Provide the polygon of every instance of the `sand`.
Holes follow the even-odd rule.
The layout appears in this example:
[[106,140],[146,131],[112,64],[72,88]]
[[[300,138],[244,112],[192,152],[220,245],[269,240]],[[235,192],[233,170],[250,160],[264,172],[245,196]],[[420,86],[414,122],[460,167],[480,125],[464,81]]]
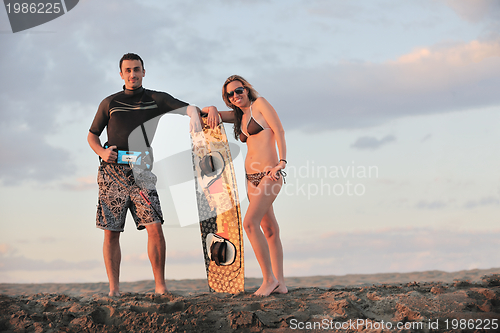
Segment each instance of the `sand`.
[[286,295],[274,294],[268,297],[258,297],[251,295],[261,283],[259,279],[246,279],[246,292],[236,295],[211,293],[207,291],[206,280],[167,280],[170,293],[163,296],[153,294],[154,286],[152,281],[121,283],[122,297],[107,297],[107,283],[56,284],[0,284],[0,332],[262,332],[430,332],[500,332],[500,268],[487,270],[474,270],[449,273],[438,271],[365,275],[299,277],[287,279],[290,292]]

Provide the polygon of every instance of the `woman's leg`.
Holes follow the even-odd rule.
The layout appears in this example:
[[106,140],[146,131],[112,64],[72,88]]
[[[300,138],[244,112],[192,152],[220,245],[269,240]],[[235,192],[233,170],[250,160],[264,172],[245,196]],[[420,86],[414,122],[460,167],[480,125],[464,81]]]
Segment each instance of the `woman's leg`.
[[273,207],[271,206],[268,211],[265,215],[261,222],[261,226],[264,234],[267,240],[268,245],[269,249],[273,273],[279,282],[279,287],[273,292],[282,293],[287,293],[288,291],[284,278],[283,261],[283,252],[282,243],[281,243],[279,226],[275,217]]
[[274,181],[265,176],[258,187],[250,183],[247,184],[249,204],[243,223],[244,227],[262,271],[263,277],[263,283],[259,289],[254,293],[258,295],[266,296],[273,292],[278,286],[279,282],[273,273],[271,257],[271,250],[276,256],[276,249],[273,243],[270,250],[266,237],[261,229],[261,223],[264,217],[268,212],[281,188],[282,180]]

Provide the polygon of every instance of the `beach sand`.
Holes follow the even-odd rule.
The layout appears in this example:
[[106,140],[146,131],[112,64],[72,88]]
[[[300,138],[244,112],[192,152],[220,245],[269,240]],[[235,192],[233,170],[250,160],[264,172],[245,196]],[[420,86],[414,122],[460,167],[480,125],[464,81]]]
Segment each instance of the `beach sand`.
[[251,278],[246,279],[246,292],[237,295],[208,293],[206,280],[168,280],[169,295],[155,295],[153,281],[121,283],[122,297],[108,297],[108,283],[34,284],[0,284],[0,332],[259,332],[295,332],[299,331],[342,332],[500,332],[500,268],[495,269],[452,272],[433,271],[423,272],[363,275],[296,277],[287,278],[289,294],[273,294],[268,297],[257,297],[252,295],[262,280]]

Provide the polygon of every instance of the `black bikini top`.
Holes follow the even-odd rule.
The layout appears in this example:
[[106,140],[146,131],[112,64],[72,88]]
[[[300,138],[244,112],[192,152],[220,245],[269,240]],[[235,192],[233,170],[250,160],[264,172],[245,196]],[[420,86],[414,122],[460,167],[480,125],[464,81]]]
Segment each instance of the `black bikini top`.
[[252,106],[250,106],[250,117],[247,124],[247,133],[244,132],[242,127],[242,132],[240,135],[240,141],[242,142],[246,142],[248,137],[252,135],[255,135],[259,133],[263,130],[269,128],[265,128],[256,121],[252,114]]

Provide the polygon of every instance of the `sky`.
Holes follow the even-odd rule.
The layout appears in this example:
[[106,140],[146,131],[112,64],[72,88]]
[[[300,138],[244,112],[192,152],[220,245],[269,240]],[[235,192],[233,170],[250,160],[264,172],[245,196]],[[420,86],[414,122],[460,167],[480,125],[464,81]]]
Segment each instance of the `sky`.
[[[436,270],[451,271],[500,267],[500,162],[499,153],[500,130],[500,2],[493,0],[356,0],[154,1],[82,0],[70,11],[51,22],[13,34],[5,10],[0,9],[0,153],[0,207],[2,211],[0,241],[0,283],[85,282],[107,282],[102,256],[103,232],[95,227],[98,158],[85,140],[101,99],[122,89],[118,61],[125,52],[137,53],[145,60],[144,88],[167,92],[191,104],[226,109],[221,97],[222,83],[232,74],[242,75],[274,106],[283,124],[287,143],[287,181],[274,205],[284,249],[285,276],[364,274]],[[168,279],[206,278],[192,182],[176,183],[158,162],[159,191],[166,222],[167,257],[166,274]],[[122,256],[121,281],[152,280],[152,274],[146,251],[147,233],[136,230],[130,214],[121,241]],[[162,118],[153,145],[157,162],[190,150],[187,116],[167,115]],[[243,213],[248,205],[245,193],[243,161],[247,147],[231,137],[232,125],[226,124],[239,183],[239,195]],[[249,242],[245,237],[245,276],[262,276]]]

